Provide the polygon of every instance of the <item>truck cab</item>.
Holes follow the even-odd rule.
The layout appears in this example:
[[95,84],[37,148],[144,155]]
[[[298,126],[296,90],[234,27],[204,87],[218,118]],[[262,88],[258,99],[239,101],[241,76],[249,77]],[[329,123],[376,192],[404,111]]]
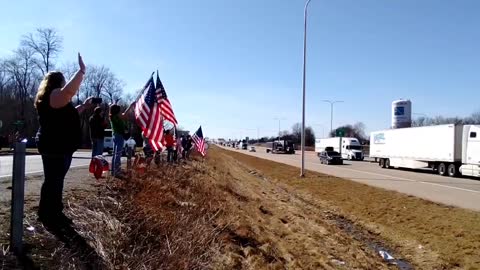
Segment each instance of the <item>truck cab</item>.
[[346,138],[342,138],[342,142],[341,144],[342,148],[341,150],[342,158],[352,160],[363,160],[364,158],[363,152],[362,150],[362,146],[358,140],[359,139],[353,138],[348,138],[344,137]]
[[458,169],[462,175],[480,177],[480,125],[465,125],[463,128],[463,132],[462,149],[463,147],[462,156],[462,166]]
[[317,139],[315,143],[315,151],[319,156],[321,152],[323,152],[326,147],[332,147],[334,152],[335,151],[339,153],[343,159],[356,160],[364,160],[364,155],[362,150],[362,146],[357,138],[349,137],[333,137],[331,138],[327,138]]
[[295,154],[295,150],[293,142],[288,140],[277,140],[273,142],[268,142],[266,146],[267,146],[266,152],[269,153],[288,154]]

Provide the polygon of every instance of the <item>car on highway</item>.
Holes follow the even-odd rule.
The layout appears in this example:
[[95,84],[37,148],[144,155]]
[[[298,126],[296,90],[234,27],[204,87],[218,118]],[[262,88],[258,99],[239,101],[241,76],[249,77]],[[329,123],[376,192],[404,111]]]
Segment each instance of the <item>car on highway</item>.
[[340,154],[341,153],[339,153],[335,151],[323,151],[318,154],[320,161],[321,164],[331,165],[335,164],[339,165],[343,165],[343,160]]
[[256,150],[255,146],[251,146],[249,150],[249,152],[256,152]]
[[113,150],[113,134],[112,129],[105,129],[104,132],[104,147],[103,151],[108,153],[111,154]]

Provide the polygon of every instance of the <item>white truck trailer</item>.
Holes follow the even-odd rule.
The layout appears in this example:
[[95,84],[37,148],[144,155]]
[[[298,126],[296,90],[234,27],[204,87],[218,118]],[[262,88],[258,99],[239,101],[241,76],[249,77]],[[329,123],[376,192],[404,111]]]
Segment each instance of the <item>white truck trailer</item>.
[[405,128],[394,129],[372,132],[370,138],[370,157],[374,158],[379,161],[379,165],[383,168],[393,168],[391,167],[418,169],[423,168],[429,168],[437,172],[441,175],[456,176],[460,175],[480,177],[480,125],[458,125],[451,124],[445,125]]
[[325,147],[333,147],[333,151],[339,152],[343,159],[358,160],[363,160],[364,158],[362,147],[358,139],[350,137],[333,137],[331,138],[316,139],[315,146],[315,152],[318,154],[323,151],[325,151]]

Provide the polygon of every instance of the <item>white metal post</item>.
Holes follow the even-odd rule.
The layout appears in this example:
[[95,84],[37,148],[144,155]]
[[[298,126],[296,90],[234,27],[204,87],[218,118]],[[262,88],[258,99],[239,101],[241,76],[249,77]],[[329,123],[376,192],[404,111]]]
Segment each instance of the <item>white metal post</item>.
[[307,30],[307,14],[309,4],[311,0],[307,0],[305,5],[304,12],[304,29],[303,52],[303,77],[302,84],[303,88],[302,103],[302,122],[301,145],[301,171],[300,176],[302,177],[304,176],[305,166],[305,110],[306,88],[306,52]]

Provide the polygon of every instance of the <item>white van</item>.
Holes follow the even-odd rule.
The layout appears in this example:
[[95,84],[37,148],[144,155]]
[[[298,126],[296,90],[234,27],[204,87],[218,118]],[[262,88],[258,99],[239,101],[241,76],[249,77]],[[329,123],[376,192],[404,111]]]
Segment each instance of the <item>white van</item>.
[[110,154],[113,150],[113,136],[112,129],[105,129],[104,134],[104,152],[108,152]]
[[[105,129],[104,134],[104,152],[108,152],[108,154],[112,154],[113,150],[113,134],[112,129]],[[128,140],[124,140],[124,144],[123,151],[122,155],[126,155],[126,150],[128,145],[134,149],[135,149],[136,145],[136,143],[132,136]]]

